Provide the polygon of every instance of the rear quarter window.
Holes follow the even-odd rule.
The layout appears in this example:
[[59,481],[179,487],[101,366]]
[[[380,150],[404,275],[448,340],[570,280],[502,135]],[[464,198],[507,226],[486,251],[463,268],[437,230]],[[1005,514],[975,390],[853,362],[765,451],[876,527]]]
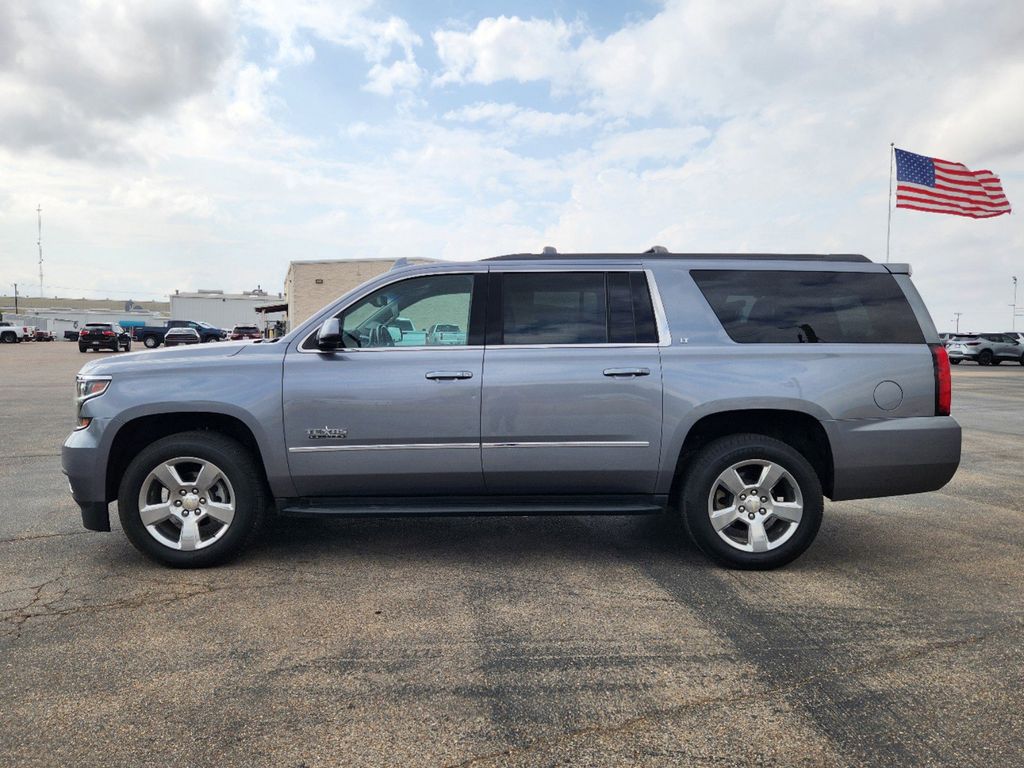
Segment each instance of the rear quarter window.
[[878,273],[740,270],[692,270],[691,275],[731,339],[739,343],[924,343],[923,333],[905,296],[892,275]]

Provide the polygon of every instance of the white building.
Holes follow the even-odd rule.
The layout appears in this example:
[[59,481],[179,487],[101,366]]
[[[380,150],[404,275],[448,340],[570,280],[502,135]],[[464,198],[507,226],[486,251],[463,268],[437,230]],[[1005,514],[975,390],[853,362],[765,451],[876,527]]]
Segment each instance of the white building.
[[[265,322],[265,315],[256,312],[256,308],[281,301],[281,294],[273,295],[258,289],[238,294],[229,294],[219,290],[199,290],[194,293],[184,293],[177,291],[170,296],[171,319],[201,321],[222,329],[230,330],[234,325],[255,325],[263,330]],[[274,317],[270,317],[266,320],[273,321]]]

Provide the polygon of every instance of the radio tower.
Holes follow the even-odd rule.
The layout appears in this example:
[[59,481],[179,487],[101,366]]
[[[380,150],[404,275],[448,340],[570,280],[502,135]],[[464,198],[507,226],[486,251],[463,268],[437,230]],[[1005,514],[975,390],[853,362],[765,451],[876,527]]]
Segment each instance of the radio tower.
[[43,260],[41,240],[41,205],[37,205],[38,229],[38,238],[37,243],[39,251],[39,296],[43,298]]

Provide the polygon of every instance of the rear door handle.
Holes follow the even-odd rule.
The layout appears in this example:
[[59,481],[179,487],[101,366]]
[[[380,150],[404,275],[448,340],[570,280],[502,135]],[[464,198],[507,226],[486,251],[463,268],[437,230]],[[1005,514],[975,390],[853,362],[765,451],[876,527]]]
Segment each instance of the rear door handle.
[[603,375],[610,377],[633,377],[646,376],[650,374],[650,370],[646,368],[608,368],[603,370]]
[[431,380],[449,380],[468,379],[472,378],[473,373],[470,371],[461,370],[463,371],[430,371],[425,374],[425,378]]

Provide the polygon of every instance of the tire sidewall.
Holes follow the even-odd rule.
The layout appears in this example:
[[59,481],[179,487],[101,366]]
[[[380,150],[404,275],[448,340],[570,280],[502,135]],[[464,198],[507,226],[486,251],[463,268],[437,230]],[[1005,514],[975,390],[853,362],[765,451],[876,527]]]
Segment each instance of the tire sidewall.
[[[769,437],[757,435],[739,435],[713,441],[698,454],[686,476],[681,493],[681,513],[687,530],[699,548],[718,563],[737,569],[771,569],[787,564],[804,552],[816,536],[822,519],[823,497],[820,482],[813,468],[804,456],[787,444]],[[763,553],[748,553],[734,548],[722,540],[712,525],[707,510],[708,499],[712,484],[724,470],[736,463],[757,459],[769,460],[785,468],[799,484],[804,503],[803,517],[797,529],[790,539],[777,548]]]
[[[266,501],[261,479],[247,450],[235,441],[218,434],[185,433],[164,438],[143,449],[129,465],[121,481],[118,498],[118,511],[123,530],[134,546],[151,558],[171,567],[207,567],[221,563],[237,555],[251,539],[262,521]],[[184,455],[212,461],[228,478],[235,496],[236,511],[229,528],[217,542],[203,549],[185,552],[168,548],[153,538],[142,523],[138,510],[138,497],[143,481],[158,463]]]

